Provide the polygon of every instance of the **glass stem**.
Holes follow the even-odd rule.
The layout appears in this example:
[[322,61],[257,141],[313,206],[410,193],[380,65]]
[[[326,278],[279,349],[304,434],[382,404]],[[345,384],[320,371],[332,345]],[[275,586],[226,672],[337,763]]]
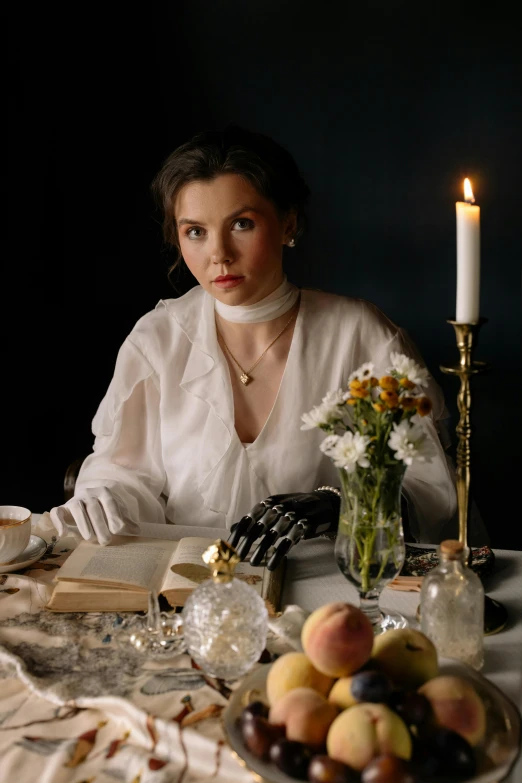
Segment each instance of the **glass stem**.
[[157,593],[154,591],[150,591],[148,601],[147,624],[147,629],[151,632],[158,632],[160,629],[160,613],[158,597]]
[[382,619],[383,615],[379,607],[379,599],[380,593],[374,589],[370,591],[360,593],[360,608],[368,618],[373,625],[379,624]]

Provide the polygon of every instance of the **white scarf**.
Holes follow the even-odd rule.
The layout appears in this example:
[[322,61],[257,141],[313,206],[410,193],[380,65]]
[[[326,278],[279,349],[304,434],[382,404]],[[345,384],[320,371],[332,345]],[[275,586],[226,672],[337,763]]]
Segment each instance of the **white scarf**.
[[269,321],[283,315],[293,307],[299,295],[299,289],[288,281],[285,275],[283,282],[276,290],[260,301],[254,304],[245,306],[237,305],[228,305],[216,299],[215,304],[215,311],[226,321],[238,323],[255,323]]

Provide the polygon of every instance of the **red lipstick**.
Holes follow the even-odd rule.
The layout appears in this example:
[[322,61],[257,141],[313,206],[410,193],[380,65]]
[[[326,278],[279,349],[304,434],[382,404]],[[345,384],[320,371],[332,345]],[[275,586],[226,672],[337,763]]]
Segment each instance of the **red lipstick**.
[[227,289],[235,287],[241,283],[244,279],[244,276],[226,275],[224,276],[219,276],[214,279],[213,282],[216,286],[223,289]]

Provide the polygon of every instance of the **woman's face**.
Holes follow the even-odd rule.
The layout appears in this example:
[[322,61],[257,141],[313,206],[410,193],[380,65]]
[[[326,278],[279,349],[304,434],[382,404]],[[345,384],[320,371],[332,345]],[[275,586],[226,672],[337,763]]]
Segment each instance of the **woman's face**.
[[295,220],[293,215],[283,221],[271,201],[262,196],[251,184],[237,174],[224,174],[210,181],[195,181],[184,186],[176,198],[174,210],[181,252],[187,266],[200,285],[217,299],[229,305],[246,305],[258,302],[277,288],[283,280],[282,249],[295,232]]

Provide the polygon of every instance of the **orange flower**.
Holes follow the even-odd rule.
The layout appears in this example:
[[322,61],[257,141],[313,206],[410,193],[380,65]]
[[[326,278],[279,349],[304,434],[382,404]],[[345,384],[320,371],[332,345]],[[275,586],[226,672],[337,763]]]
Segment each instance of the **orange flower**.
[[377,403],[373,403],[373,407],[378,413],[382,413],[386,410],[386,406],[382,403],[375,402]]
[[393,408],[397,407],[399,402],[399,398],[396,392],[391,390],[386,390],[381,392],[380,397],[385,403],[388,408]]
[[356,389],[360,389],[362,386],[361,381],[356,378],[351,381],[350,380],[349,386],[350,390]]
[[352,406],[356,404],[357,403],[357,399],[353,397],[351,398],[349,398],[345,401],[347,405],[351,405]]
[[364,398],[368,397],[370,393],[368,389],[362,388],[351,388],[351,392],[353,396],[353,397],[360,398]]
[[401,397],[400,402],[400,406],[406,411],[413,410],[416,406],[416,399],[410,396],[404,395],[406,396]]
[[421,416],[425,416],[429,414],[432,409],[432,405],[431,401],[428,397],[422,396],[424,397],[416,398],[415,402],[417,410],[417,413]]
[[370,379],[370,383],[371,387],[373,387],[377,386],[379,382],[378,379],[372,376]]
[[379,384],[383,390],[394,391],[398,389],[399,385],[398,381],[394,377],[390,376],[384,376],[380,378]]
[[415,384],[407,378],[403,377],[400,381],[400,385],[404,388],[410,390],[414,388]]
[[368,388],[370,384],[370,380],[368,379],[364,380],[361,383],[362,388],[366,389]]

